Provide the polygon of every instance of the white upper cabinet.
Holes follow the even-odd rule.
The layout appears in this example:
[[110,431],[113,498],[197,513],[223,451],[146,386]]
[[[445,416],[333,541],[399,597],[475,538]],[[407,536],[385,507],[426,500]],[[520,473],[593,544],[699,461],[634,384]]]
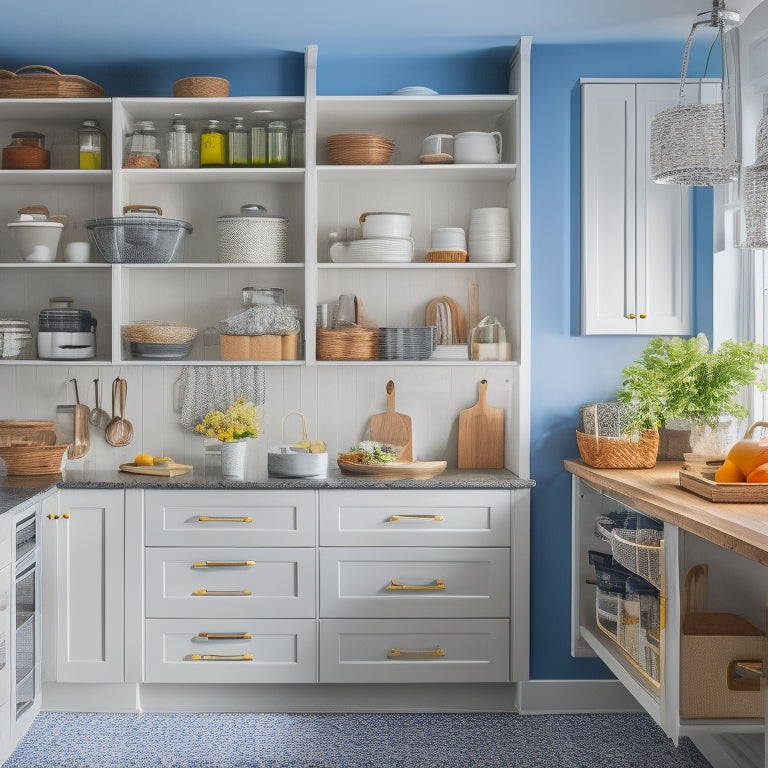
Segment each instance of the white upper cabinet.
[[651,180],[649,149],[650,123],[655,113],[678,103],[679,82],[581,82],[581,334],[688,335],[691,331],[691,242],[690,191],[688,187],[657,184]]

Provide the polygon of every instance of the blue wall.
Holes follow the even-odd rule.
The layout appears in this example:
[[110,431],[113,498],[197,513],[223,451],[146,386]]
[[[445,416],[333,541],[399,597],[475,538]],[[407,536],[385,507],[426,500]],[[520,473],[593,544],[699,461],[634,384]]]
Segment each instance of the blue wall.
[[[531,92],[532,228],[532,475],[538,483],[532,494],[531,581],[532,585],[531,672],[532,679],[560,679],[610,676],[598,660],[570,658],[570,477],[563,469],[563,459],[578,456],[574,435],[578,410],[583,403],[615,399],[621,369],[637,358],[648,337],[579,337],[579,281],[579,77],[679,77],[683,42],[672,44],[630,44],[533,47]],[[507,47],[495,47],[457,55],[365,57],[347,55],[339,49],[331,57],[320,52],[318,67],[318,94],[383,94],[407,85],[424,85],[443,93],[507,93],[508,64],[516,39]],[[293,52],[276,52],[251,59],[148,63],[141,66],[84,62],[81,67],[66,67],[101,84],[111,96],[169,96],[175,79],[190,75],[220,75],[231,80],[231,95],[299,95],[303,93],[303,55]],[[694,210],[695,260],[695,327],[711,334],[712,252],[710,190],[696,190]],[[689,70],[698,76],[704,70],[695,52]]]

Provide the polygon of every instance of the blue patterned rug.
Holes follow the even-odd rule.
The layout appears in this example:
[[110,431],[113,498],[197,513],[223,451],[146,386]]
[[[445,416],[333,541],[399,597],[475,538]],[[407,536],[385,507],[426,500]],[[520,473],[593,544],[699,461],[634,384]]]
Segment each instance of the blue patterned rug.
[[676,748],[646,714],[526,715],[499,713],[430,714],[155,714],[105,714],[42,712],[3,768],[709,768],[709,764],[687,738]]

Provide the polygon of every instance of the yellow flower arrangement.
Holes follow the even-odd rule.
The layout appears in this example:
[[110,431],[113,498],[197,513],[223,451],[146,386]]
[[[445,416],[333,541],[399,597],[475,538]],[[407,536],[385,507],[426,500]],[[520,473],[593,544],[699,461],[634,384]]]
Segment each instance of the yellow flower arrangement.
[[258,437],[260,433],[260,415],[257,407],[240,397],[224,412],[216,410],[208,413],[199,424],[195,426],[194,431],[209,437],[214,437],[223,442],[230,442],[248,438]]

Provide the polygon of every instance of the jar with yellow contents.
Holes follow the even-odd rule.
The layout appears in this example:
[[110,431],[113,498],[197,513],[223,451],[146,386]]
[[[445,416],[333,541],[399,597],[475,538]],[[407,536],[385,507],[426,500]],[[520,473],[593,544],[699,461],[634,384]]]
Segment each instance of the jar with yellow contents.
[[221,126],[219,120],[211,119],[208,122],[206,127],[201,131],[200,138],[200,167],[225,167],[227,164],[227,133]]

